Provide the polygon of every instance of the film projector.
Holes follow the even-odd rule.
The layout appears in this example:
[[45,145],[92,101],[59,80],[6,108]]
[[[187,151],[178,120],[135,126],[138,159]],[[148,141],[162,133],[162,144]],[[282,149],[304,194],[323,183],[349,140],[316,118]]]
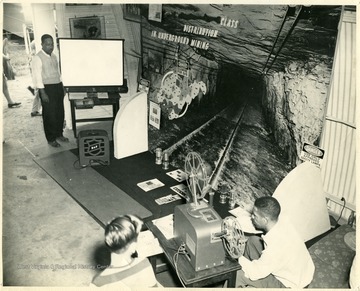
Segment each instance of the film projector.
[[246,239],[237,220],[231,216],[222,219],[214,209],[213,206],[204,201],[204,197],[210,189],[209,182],[209,176],[211,173],[211,167],[205,164],[200,155],[195,152],[190,152],[185,159],[185,172],[187,176],[187,182],[192,197],[188,198],[189,203],[181,205],[177,205],[174,210],[174,236],[178,246],[185,245],[186,256],[196,271],[202,270],[218,266],[223,264],[227,255],[235,259],[240,257],[244,251]]

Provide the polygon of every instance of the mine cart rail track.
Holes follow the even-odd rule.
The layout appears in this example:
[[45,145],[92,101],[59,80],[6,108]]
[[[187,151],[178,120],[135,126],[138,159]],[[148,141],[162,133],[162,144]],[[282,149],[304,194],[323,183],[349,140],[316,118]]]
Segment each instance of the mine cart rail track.
[[220,115],[225,111],[226,111],[227,108],[226,108],[219,113],[197,128],[190,133],[188,134],[176,143],[164,150],[167,152],[171,155],[175,149],[185,142],[190,139],[204,128],[211,123]]
[[241,108],[237,123],[236,124],[231,134],[223,152],[218,161],[215,168],[210,177],[210,184],[212,189],[216,189],[219,178],[221,174],[226,161],[228,160],[231,148],[235,137],[238,131],[238,129],[243,119],[245,109],[247,105],[247,103],[246,102],[242,108]]
[[[201,139],[196,137],[201,136],[202,132],[209,126],[214,123],[216,123],[219,118],[230,120],[232,124],[235,124],[233,128],[230,131],[227,138],[223,141],[218,143],[214,143],[215,147],[219,148],[219,155],[216,159],[216,161],[210,161],[215,164],[215,166],[210,177],[209,182],[212,188],[216,189],[219,178],[223,170],[225,164],[229,159],[229,157],[234,139],[242,122],[247,103],[243,103],[237,110],[233,110],[233,106],[227,107],[205,123],[165,150],[171,155],[176,153],[177,150],[182,147],[186,147],[186,144],[191,143],[192,139],[199,141]],[[208,158],[206,155],[202,157],[209,162]],[[183,164],[178,164],[179,167],[183,166]],[[190,151],[194,150],[191,147],[189,150]],[[201,151],[198,152],[202,155]]]

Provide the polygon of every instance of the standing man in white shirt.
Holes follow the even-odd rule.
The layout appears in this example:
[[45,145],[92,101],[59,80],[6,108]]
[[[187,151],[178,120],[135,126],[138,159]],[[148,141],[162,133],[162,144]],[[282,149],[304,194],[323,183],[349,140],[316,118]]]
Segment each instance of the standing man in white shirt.
[[289,221],[279,220],[279,216],[281,209],[279,202],[275,198],[268,196],[258,198],[255,201],[251,216],[252,222],[255,228],[264,232],[262,236],[252,236],[248,239],[244,254],[239,260],[242,270],[238,271],[236,286],[242,287],[246,286],[260,288],[303,288],[310,284],[313,278],[315,267],[303,240]]
[[43,110],[42,111],[43,123],[45,135],[49,145],[56,147],[60,147],[60,144],[56,141],[69,142],[69,139],[63,136],[64,112],[64,105],[63,101],[65,94],[64,88],[61,79],[57,57],[53,54],[54,46],[54,42],[52,36],[48,34],[44,34],[41,38],[41,43],[42,49],[33,57],[32,64],[32,74],[34,87],[38,90]]

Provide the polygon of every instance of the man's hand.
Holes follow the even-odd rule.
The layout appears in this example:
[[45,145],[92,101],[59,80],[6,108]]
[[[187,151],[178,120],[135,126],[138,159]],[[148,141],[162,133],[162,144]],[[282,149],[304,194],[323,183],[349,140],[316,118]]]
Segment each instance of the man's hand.
[[3,52],[3,58],[6,60],[10,60],[10,58],[8,54],[4,54]]
[[49,103],[49,98],[44,89],[39,89],[40,97],[42,101],[42,102]]

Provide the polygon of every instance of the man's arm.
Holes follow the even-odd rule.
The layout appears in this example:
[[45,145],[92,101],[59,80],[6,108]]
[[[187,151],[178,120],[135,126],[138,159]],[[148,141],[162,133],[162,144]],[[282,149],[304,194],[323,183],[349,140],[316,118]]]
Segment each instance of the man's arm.
[[42,78],[42,63],[40,58],[38,57],[40,56],[35,55],[31,61],[32,75],[34,87],[38,89],[44,88],[44,86]]
[[32,60],[31,63],[32,71],[32,75],[34,87],[34,89],[38,89],[40,99],[44,102],[49,102],[49,98],[46,93],[45,91],[43,82],[42,77],[42,64],[41,60],[39,56],[35,55]]
[[263,251],[260,258],[255,260],[251,261],[243,256],[239,258],[239,264],[241,265],[246,277],[252,280],[256,280],[264,278],[271,274],[276,266],[278,265],[278,260],[280,260],[276,253],[273,253],[268,249]]

